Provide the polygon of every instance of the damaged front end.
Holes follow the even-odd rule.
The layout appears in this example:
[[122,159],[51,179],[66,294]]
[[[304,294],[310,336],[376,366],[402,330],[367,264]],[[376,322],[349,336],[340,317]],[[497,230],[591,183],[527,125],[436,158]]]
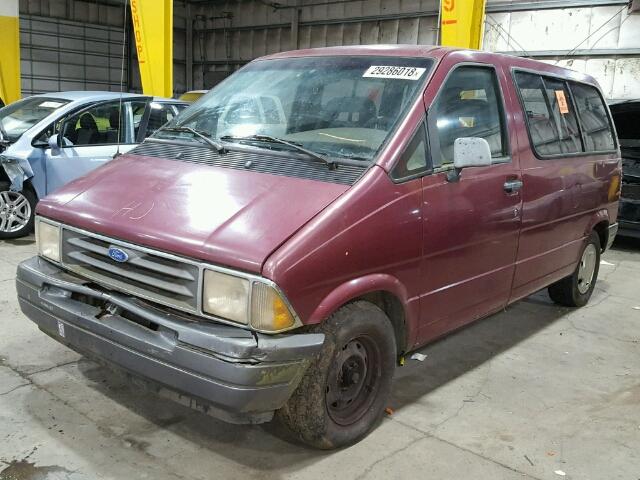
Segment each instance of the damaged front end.
[[33,176],[33,172],[28,161],[9,157],[5,155],[0,154],[0,177],[3,171],[4,172],[10,184],[10,191],[19,192],[23,190],[24,181]]
[[293,393],[312,359],[320,352],[325,335],[317,333],[299,333],[267,335],[236,327],[199,319],[122,293],[100,287],[39,257],[35,257],[21,263],[18,268],[16,282],[19,303],[22,310],[41,330],[65,345],[99,362],[126,372],[157,391],[226,421],[234,423],[261,423],[271,420],[275,411],[282,407]]

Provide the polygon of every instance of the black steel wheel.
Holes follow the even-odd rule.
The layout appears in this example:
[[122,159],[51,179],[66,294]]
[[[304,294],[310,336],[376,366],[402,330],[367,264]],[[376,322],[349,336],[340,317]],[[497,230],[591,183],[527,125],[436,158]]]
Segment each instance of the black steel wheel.
[[378,345],[365,335],[353,339],[344,345],[337,355],[330,369],[326,389],[326,404],[329,415],[333,421],[340,425],[347,426],[357,422],[370,408],[376,397],[380,386],[378,380],[381,374],[381,355]]
[[381,309],[369,302],[359,301],[344,306],[314,330],[326,334],[323,349],[316,360],[310,365],[296,390],[285,406],[277,414],[279,420],[302,441],[317,448],[328,449],[337,448],[351,444],[366,436],[378,423],[382,417],[390,392],[396,360],[395,334],[391,322]]

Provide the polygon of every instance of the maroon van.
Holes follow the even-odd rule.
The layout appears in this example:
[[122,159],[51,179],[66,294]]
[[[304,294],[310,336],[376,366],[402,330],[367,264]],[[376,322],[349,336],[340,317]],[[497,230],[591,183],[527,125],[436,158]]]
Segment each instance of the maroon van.
[[583,306],[594,291],[600,256],[615,237],[621,172],[620,155],[609,112],[594,78],[536,61],[489,53],[422,46],[371,46],[301,50],[254,60],[200,99],[140,146],[41,201],[37,210],[38,256],[19,265],[17,286],[21,309],[41,330],[77,351],[102,360],[204,404],[214,414],[231,422],[260,423],[277,417],[304,442],[320,448],[336,448],[359,440],[379,422],[388,398],[396,362],[408,352],[547,286],[552,299],[563,306]]

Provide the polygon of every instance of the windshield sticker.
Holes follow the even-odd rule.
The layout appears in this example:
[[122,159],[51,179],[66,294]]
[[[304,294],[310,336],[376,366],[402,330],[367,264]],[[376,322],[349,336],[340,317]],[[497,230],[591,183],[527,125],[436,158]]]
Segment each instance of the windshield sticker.
[[39,107],[44,108],[57,108],[63,105],[64,104],[60,102],[50,101],[45,101],[40,104],[39,103]]
[[425,68],[393,66],[370,66],[363,75],[363,77],[375,78],[396,79],[412,80],[414,81],[420,79],[426,69]]

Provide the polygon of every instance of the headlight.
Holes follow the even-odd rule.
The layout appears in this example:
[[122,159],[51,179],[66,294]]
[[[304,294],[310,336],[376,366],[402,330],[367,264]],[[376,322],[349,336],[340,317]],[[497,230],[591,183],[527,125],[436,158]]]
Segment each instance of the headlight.
[[210,270],[205,270],[203,288],[203,311],[210,314],[240,323],[248,324],[248,301],[250,284],[248,279],[233,276]]
[[287,303],[273,286],[258,279],[249,279],[211,270],[204,270],[202,308],[203,312],[225,319],[250,326],[256,330],[266,332],[276,332],[286,330],[296,326],[296,320]]
[[39,255],[56,262],[60,262],[60,227],[37,218],[36,221],[36,238]]

